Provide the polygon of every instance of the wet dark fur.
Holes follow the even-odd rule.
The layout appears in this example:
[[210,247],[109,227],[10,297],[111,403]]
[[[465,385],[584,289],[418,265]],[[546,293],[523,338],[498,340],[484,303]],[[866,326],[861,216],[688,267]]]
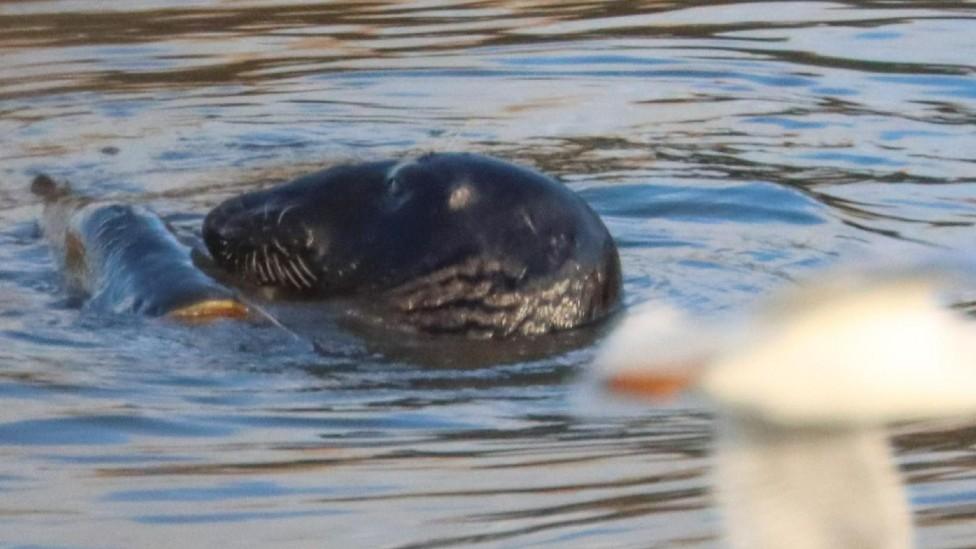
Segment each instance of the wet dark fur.
[[556,181],[537,172],[485,156],[470,154],[432,154],[407,162],[386,161],[334,167],[265,191],[248,193],[221,204],[206,217],[202,235],[217,264],[239,278],[242,284],[264,288],[279,296],[302,299],[357,295],[370,305],[357,312],[385,324],[410,327],[425,332],[453,332],[485,337],[536,334],[576,327],[604,317],[618,305],[621,281],[618,255],[612,239],[597,215],[574,193]]

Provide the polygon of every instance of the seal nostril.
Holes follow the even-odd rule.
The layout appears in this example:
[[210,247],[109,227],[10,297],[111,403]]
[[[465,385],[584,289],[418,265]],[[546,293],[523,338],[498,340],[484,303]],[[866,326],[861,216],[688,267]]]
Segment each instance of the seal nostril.
[[233,207],[224,208],[229,204],[225,203],[212,211],[204,220],[202,231],[203,240],[212,257],[214,257],[218,264],[225,268],[229,267],[244,240],[249,238],[248,227],[239,221]]

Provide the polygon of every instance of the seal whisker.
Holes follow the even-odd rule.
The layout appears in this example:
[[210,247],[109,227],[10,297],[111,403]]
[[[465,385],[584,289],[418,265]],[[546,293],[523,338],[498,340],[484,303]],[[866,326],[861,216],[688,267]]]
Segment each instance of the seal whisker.
[[294,275],[295,279],[296,277],[300,283],[300,285],[309,288],[313,287],[312,286],[311,282],[307,280],[305,276],[302,274],[292,258],[287,258],[288,266],[288,272]]
[[282,245],[279,240],[275,239],[272,239],[272,243],[277,250],[280,251],[283,256],[287,257],[289,254],[289,250]]
[[289,205],[282,209],[278,216],[276,223],[276,225],[280,226],[284,217],[286,213],[295,208],[297,206],[291,205]]
[[261,251],[263,262],[260,264],[263,264],[264,270],[267,274],[267,278],[269,282],[276,282],[276,277],[271,265],[269,256],[267,246],[262,246]]
[[267,282],[268,278],[266,273],[262,262],[258,260],[258,252],[255,250],[252,254],[252,263],[256,272],[258,276],[261,283]]
[[309,269],[301,255],[295,255],[293,258],[297,264],[312,281],[317,281],[318,277]]
[[276,277],[278,281],[283,283],[286,282],[286,277],[285,272],[280,263],[279,255],[275,253],[269,254],[269,259],[273,266],[275,270]]
[[295,281],[297,286],[304,286],[306,281],[298,270],[293,260],[286,258],[287,263],[286,270],[289,276],[289,279]]
[[[292,272],[291,268],[286,267],[283,271],[284,275],[290,283],[294,286],[296,290],[300,290],[302,288],[302,284],[299,282],[299,278]],[[292,265],[289,261],[287,265]]]
[[538,230],[532,220],[528,212],[523,208],[520,213],[526,224],[530,230],[534,234],[538,234]]
[[302,283],[306,288],[312,288],[312,281],[306,279],[295,263],[294,259],[288,257],[288,263],[291,267],[291,271],[295,272],[295,275]]
[[250,253],[245,252],[241,259],[243,266],[243,272],[248,278],[252,278],[256,277],[256,269],[254,265],[254,261]]

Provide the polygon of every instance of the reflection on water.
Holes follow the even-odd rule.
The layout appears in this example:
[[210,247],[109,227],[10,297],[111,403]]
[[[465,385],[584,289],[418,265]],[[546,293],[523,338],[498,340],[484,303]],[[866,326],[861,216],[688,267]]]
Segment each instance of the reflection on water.
[[[189,329],[144,319],[97,317],[69,303],[33,220],[39,211],[27,188],[31,174],[44,170],[92,194],[149,203],[191,237],[208,208],[230,195],[336,162],[433,150],[474,150],[533,165],[564,178],[601,213],[621,247],[627,303],[664,299],[706,314],[749,304],[764,293],[834,262],[870,255],[920,259],[935,251],[968,251],[976,209],[972,152],[976,140],[973,4],[918,2],[549,2],[541,0],[335,2],[316,5],[288,1],[148,0],[110,6],[88,0],[16,1],[0,3],[0,495],[0,543],[81,546],[214,545],[231,538],[258,545],[583,547],[712,546],[718,524],[705,483],[711,426],[708,410],[695,400],[651,412],[576,404],[567,385],[593,357],[591,345],[568,344],[549,358],[528,352],[503,364],[485,367],[474,347],[417,345],[399,353],[379,339],[310,321],[298,339],[267,326],[223,325]],[[973,427],[945,424],[905,426],[895,440],[925,547],[961,547],[976,540]],[[450,358],[448,366],[423,367],[437,353]]]

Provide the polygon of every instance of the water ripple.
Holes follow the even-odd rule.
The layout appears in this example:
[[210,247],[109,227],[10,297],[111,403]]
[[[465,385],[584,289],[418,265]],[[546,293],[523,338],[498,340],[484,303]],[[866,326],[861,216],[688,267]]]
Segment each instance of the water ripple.
[[[476,344],[376,334],[338,324],[330,308],[288,318],[292,335],[272,327],[225,323],[192,329],[164,322],[79,311],[63,285],[35,221],[40,207],[27,188],[34,173],[48,172],[87,194],[154,206],[189,241],[197,240],[202,215],[226,197],[338,163],[451,149],[490,153],[560,176],[603,217],[621,249],[627,306],[662,300],[706,314],[753,305],[758,298],[831,264],[874,256],[925,259],[934,249],[961,256],[971,252],[976,210],[973,3],[906,1],[723,2],[489,0],[307,3],[287,0],[138,0],[103,9],[85,0],[0,2],[0,315],[0,523],[0,545],[207,546],[241,538],[260,546],[434,547],[455,545],[573,547],[714,546],[719,526],[707,492],[712,417],[695,398],[658,409],[618,411],[607,405],[578,406],[566,386],[585,373],[606,327],[529,344]],[[899,426],[894,439],[924,547],[959,547],[976,537],[974,428],[964,424]]]

